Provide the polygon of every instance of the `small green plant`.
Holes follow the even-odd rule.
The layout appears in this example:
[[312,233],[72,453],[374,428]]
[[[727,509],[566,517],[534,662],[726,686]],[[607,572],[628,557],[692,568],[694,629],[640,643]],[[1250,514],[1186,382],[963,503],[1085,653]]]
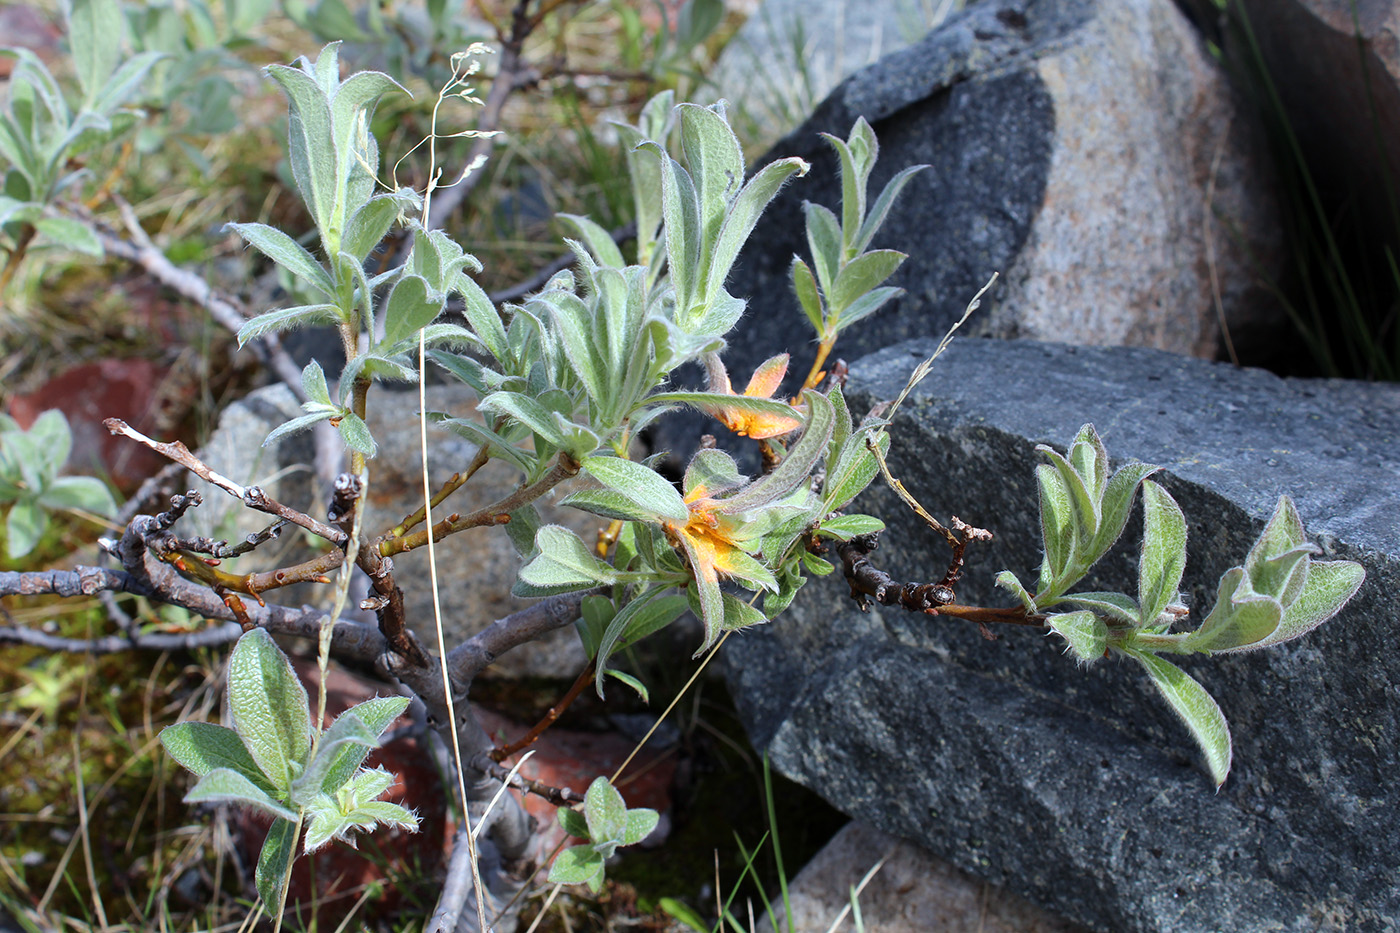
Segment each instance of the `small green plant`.
[[5,549],[11,560],[30,554],[49,527],[50,513],[56,511],[79,510],[105,517],[115,516],[116,505],[106,485],[94,477],[58,475],[69,459],[72,445],[71,431],[62,411],[50,410],[41,414],[27,432],[12,418],[0,413],[0,506],[7,506]]
[[[1221,654],[1265,648],[1299,638],[1337,613],[1361,586],[1365,569],[1353,561],[1313,561],[1320,549],[1308,542],[1293,501],[1284,495],[1243,565],[1229,569],[1219,582],[1216,604],[1193,632],[1170,631],[1189,614],[1178,590],[1186,564],[1187,526],[1182,510],[1164,487],[1147,478],[1160,468],[1135,461],[1110,474],[1107,452],[1092,425],[1084,425],[1065,456],[1046,446],[1037,447],[1049,462],[1037,467],[1044,558],[1033,596],[1010,570],[999,573],[996,584],[1017,596],[1028,615],[1038,617],[1068,643],[1068,650],[1085,665],[1115,653],[1137,660],[1200,745],[1217,788],[1230,771],[1232,748],[1228,724],[1217,703],[1195,679],[1160,654]],[[1139,486],[1143,497],[1144,530],[1140,553],[1138,594],[1070,591],[1121,536]],[[1046,612],[1060,606],[1080,607],[1070,612]]]
[[572,837],[586,839],[587,843],[566,848],[557,857],[550,870],[548,880],[557,884],[586,884],[595,894],[601,891],[605,873],[605,863],[620,846],[634,845],[645,839],[657,826],[659,819],[657,811],[646,808],[628,809],[621,795],[605,777],[598,777],[593,781],[585,795],[582,812],[568,808],[560,808],[557,812],[560,826]]
[[200,778],[184,799],[191,803],[224,803],[253,808],[274,818],[255,870],[257,890],[270,910],[280,907],[299,838],[303,852],[311,853],[337,838],[354,844],[352,833],[385,825],[416,831],[418,818],[402,806],[378,799],[391,785],[394,776],[383,770],[362,767],[368,752],[379,745],[379,737],[410,703],[406,697],[372,698],[344,711],[325,731],[313,729],[309,697],[288,660],[265,630],[255,629],[242,636],[229,657],[228,698],[233,728],[198,722],[183,722],[162,730],[160,740],[169,755]]

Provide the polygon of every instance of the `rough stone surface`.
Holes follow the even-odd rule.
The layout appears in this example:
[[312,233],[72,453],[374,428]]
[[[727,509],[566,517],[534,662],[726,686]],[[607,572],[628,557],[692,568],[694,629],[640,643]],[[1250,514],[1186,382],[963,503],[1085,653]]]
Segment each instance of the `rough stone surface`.
[[[1141,345],[1214,357],[1219,329],[1209,273],[1217,272],[1225,315],[1235,333],[1259,317],[1264,296],[1254,285],[1242,244],[1208,219],[1207,199],[1266,268],[1278,253],[1278,229],[1263,170],[1254,157],[1249,122],[1236,114],[1227,82],[1171,0],[986,0],[957,13],[919,42],[850,77],[764,159],[798,155],[814,164],[809,175],[788,185],[760,221],[727,287],[749,301],[749,311],[729,342],[730,370],[745,375],[766,356],[787,349],[798,355],[788,382],[805,375],[810,329],[791,291],[789,265],[794,254],[808,255],[800,205],[804,199],[839,208],[836,160],[819,131],[846,136],[858,115],[870,120],[882,144],[870,189],[877,193],[896,172],[914,163],[932,166],[912,181],[873,245],[907,251],[911,257],[890,281],[908,293],[842,337],[836,353],[850,360],[905,339],[941,334],[995,270],[1003,274],[973,332],[1097,345]],[[682,451],[679,432],[661,445]]]
[[[864,933],[1078,933],[1082,928],[1049,914],[1021,898],[999,890],[912,844],[855,821],[848,824],[798,873],[789,886],[795,931],[826,931],[850,904],[849,891],[856,888]],[[773,928],[766,917],[757,926],[758,933],[772,933]],[[862,889],[861,882],[875,866],[879,868]]]
[[[1392,777],[1400,766],[1400,656],[1389,648],[1400,608],[1400,387],[1325,380],[1291,380],[1143,349],[1070,347],[1021,341],[958,340],[911,397],[896,421],[890,468],[935,517],[953,514],[997,533],[994,543],[974,550],[958,598],[968,604],[1008,605],[991,580],[1003,568],[1033,580],[1039,558],[1033,447],[1040,442],[1065,447],[1083,422],[1096,423],[1116,464],[1135,457],[1166,467],[1160,479],[1180,502],[1192,530],[1184,589],[1195,612],[1208,610],[1219,574],[1241,560],[1282,492],[1293,496],[1312,536],[1330,557],[1355,559],[1367,567],[1367,582],[1344,612],[1314,633],[1276,649],[1212,659],[1185,659],[1182,664],[1218,698],[1233,727],[1236,766],[1221,792],[1213,793],[1192,741],[1135,665],[1106,661],[1082,670],[1041,634],[1014,628],[990,644],[973,627],[882,608],[863,615],[845,603],[840,579],[809,583],[786,618],[728,643],[728,681],[757,746],[766,748],[776,767],[862,821],[915,841],[963,868],[1081,923],[1106,931],[1395,930],[1400,912],[1400,794]],[[938,579],[948,551],[885,488],[856,503],[890,523],[876,561],[899,580]],[[857,362],[852,383],[853,410],[898,393],[911,367],[932,348],[926,341],[905,344]],[[1084,588],[1135,588],[1137,519]]]

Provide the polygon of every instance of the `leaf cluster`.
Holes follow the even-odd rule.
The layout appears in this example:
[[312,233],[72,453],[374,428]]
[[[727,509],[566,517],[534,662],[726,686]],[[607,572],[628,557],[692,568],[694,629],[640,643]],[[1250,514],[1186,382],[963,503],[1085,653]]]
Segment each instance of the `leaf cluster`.
[[150,71],[163,56],[158,52],[143,52],[122,60],[121,39],[127,29],[125,19],[117,0],[77,0],[65,6],[69,39],[81,92],[77,105],[71,104],[49,68],[33,51],[21,48],[0,48],[0,56],[13,61],[5,107],[0,113],[0,165],[5,166],[0,191],[0,230],[14,233],[27,224],[53,244],[91,255],[102,255],[101,244],[89,227],[72,218],[53,216],[48,209],[53,201],[85,178],[85,169],[73,167],[76,158],[124,135],[136,124],[141,114],[132,106],[146,94],[144,83]]
[[790,268],[793,287],[802,308],[823,344],[831,345],[840,332],[872,314],[903,292],[900,288],[882,285],[908,257],[906,253],[885,249],[870,250],[869,245],[907,183],[928,165],[906,166],[888,182],[872,203],[868,201],[867,189],[871,173],[878,158],[878,140],[864,117],[857,120],[846,141],[830,134],[822,134],[838,155],[842,185],[841,216],[821,205],[804,201],[806,232],[813,263],[795,257]]
[[94,477],[59,476],[71,453],[72,435],[65,416],[57,409],[43,412],[27,432],[12,418],[0,413],[0,506],[7,505],[5,550],[12,559],[24,556],[34,548],[48,528],[50,511],[79,510],[109,517],[116,514],[116,505],[106,485]]
[[368,752],[379,745],[379,736],[403,713],[409,702],[405,697],[371,698],[344,712],[324,731],[313,730],[309,698],[290,663],[266,631],[256,628],[242,636],[231,654],[228,673],[228,702],[233,728],[200,722],[180,722],[161,731],[160,739],[169,755],[200,778],[184,799],[189,803],[223,803],[252,807],[274,819],[257,864],[256,884],[265,904],[275,910],[280,903],[289,865],[296,855],[298,837],[305,826],[302,850],[311,853],[337,838],[354,845],[353,831],[387,825],[417,831],[418,817],[402,806],[378,799],[394,781],[390,772],[362,767]]
[[[1159,655],[1232,653],[1278,645],[1304,635],[1337,613],[1364,581],[1364,568],[1352,561],[1313,561],[1320,549],[1308,542],[1293,501],[1284,495],[1243,564],[1227,571],[1219,582],[1216,603],[1195,631],[1173,633],[1171,629],[1189,614],[1179,588],[1186,564],[1187,524],[1181,508],[1165,488],[1147,478],[1160,468],[1137,462],[1126,464],[1110,476],[1107,452],[1092,425],[1084,425],[1065,456],[1044,445],[1037,448],[1049,462],[1037,467],[1044,558],[1034,596],[1007,570],[997,576],[997,585],[1015,594],[1029,614],[1064,605],[1079,607],[1072,611],[1046,614],[1046,624],[1068,642],[1068,650],[1084,664],[1117,652],[1138,662],[1199,743],[1217,787],[1228,775],[1232,753],[1228,725],[1217,703],[1195,679]],[[1120,537],[1140,486],[1143,494],[1144,529],[1138,564],[1137,596],[1119,592],[1068,592]]]
[[660,817],[657,811],[647,808],[628,809],[620,793],[605,777],[597,777],[585,793],[582,813],[569,807],[557,810],[558,823],[570,836],[587,840],[584,844],[568,847],[559,854],[550,869],[548,881],[558,884],[586,884],[595,894],[601,891],[605,875],[606,861],[612,857],[618,847],[637,844],[646,838],[657,826]]

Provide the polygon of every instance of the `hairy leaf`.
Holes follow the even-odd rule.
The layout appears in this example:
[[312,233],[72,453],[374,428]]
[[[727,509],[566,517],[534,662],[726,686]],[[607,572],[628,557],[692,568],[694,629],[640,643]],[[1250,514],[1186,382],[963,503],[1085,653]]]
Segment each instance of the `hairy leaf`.
[[1139,625],[1155,625],[1159,616],[1176,597],[1186,562],[1187,528],[1184,516],[1179,506],[1166,490],[1155,482],[1148,480],[1143,482],[1144,516],[1144,533],[1139,565]]
[[1231,766],[1232,746],[1228,724],[1218,705],[1201,685],[1178,667],[1150,653],[1125,648],[1128,654],[1144,666],[1153,682],[1176,714],[1182,719],[1205,755],[1208,768],[1217,789],[1225,782]]
[[229,658],[228,699],[236,730],[261,770],[279,791],[286,792],[306,761],[310,747],[311,728],[307,694],[286,657],[264,629],[256,628],[241,636]]

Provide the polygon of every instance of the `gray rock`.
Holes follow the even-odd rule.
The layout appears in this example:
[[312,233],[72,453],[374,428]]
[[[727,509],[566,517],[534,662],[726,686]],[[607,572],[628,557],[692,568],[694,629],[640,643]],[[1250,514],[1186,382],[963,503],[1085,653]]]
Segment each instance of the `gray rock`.
[[[1182,662],[1219,701],[1233,728],[1236,766],[1222,791],[1213,794],[1189,736],[1134,665],[1105,661],[1082,670],[1037,632],[1013,629],[986,643],[972,626],[885,609],[863,614],[846,605],[840,579],[808,584],[788,616],[727,645],[727,675],[752,737],[779,769],[859,819],[920,844],[976,874],[1083,924],[1111,931],[1394,930],[1400,917],[1400,793],[1392,776],[1400,766],[1400,658],[1389,640],[1400,611],[1400,387],[1325,380],[1291,380],[1143,349],[1078,348],[1020,341],[958,340],[911,397],[894,427],[891,469],[934,516],[955,515],[997,533],[993,544],[971,550],[959,602],[1002,606],[1011,602],[991,582],[1002,568],[1033,580],[1039,561],[1034,444],[1066,445],[1084,421],[1096,424],[1117,464],[1133,457],[1165,466],[1161,479],[1184,509],[1192,533],[1184,589],[1196,613],[1209,608],[1219,574],[1242,559],[1281,492],[1293,495],[1310,533],[1330,557],[1360,560],[1369,576],[1355,599],[1337,618],[1297,642],[1261,652]],[[875,560],[899,581],[938,580],[947,564],[948,550],[881,486],[856,504],[890,524]],[[864,359],[853,368],[853,410],[895,395],[931,343],[915,341]],[[1137,518],[1085,588],[1134,588]]]
[[[849,905],[851,889],[856,889],[864,933],[1077,933],[1081,928],[1049,914],[1021,898],[992,886],[912,844],[855,821],[844,826],[789,883],[794,930],[820,932],[828,929]],[[772,933],[773,927],[766,916],[756,926],[757,933]],[[872,870],[874,874],[862,888],[861,883]]]
[[[857,116],[867,117],[880,137],[881,155],[870,185],[875,193],[898,171],[914,163],[932,166],[913,180],[873,245],[907,251],[911,257],[891,281],[908,294],[842,337],[836,352],[849,360],[909,338],[941,334],[995,270],[1004,275],[974,327],[981,333],[1099,345],[1141,345],[1214,357],[1220,338],[1209,273],[1217,272],[1225,317],[1236,330],[1259,319],[1264,299],[1246,265],[1247,249],[1267,268],[1279,253],[1278,225],[1267,185],[1268,173],[1254,156],[1249,121],[1237,117],[1227,81],[1171,0],[986,0],[954,15],[918,43],[889,55],[840,84],[807,121],[761,159],[798,155],[814,163],[810,175],[787,186],[759,223],[728,285],[731,293],[749,299],[749,313],[730,342],[731,370],[745,375],[766,356],[786,349],[811,360],[803,344],[811,330],[791,293],[788,267],[794,254],[808,254],[800,207],[803,200],[839,206],[836,162],[820,131],[845,137]],[[1240,236],[1228,235],[1206,207],[1208,202]]]

